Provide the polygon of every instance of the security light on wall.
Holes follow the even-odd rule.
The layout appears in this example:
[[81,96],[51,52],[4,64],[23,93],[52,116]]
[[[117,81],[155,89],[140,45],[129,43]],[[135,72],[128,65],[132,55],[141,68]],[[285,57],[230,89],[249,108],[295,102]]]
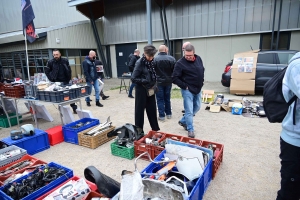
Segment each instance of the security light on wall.
[[56,43],[59,44],[60,44],[60,39],[58,38],[56,38]]

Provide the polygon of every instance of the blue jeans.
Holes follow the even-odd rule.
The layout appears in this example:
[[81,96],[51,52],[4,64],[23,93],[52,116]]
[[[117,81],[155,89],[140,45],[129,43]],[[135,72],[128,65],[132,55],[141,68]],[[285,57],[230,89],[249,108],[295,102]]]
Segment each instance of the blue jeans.
[[184,116],[181,118],[180,122],[187,125],[187,130],[190,131],[194,131],[193,122],[193,115],[194,115],[200,110],[201,104],[200,100],[201,96],[201,92],[198,94],[192,94],[189,90],[185,90],[181,89],[183,100],[185,112]]
[[132,96],[132,92],[134,87],[135,87],[136,84],[135,83],[131,83],[131,86],[130,87],[128,96]]
[[172,115],[171,108],[171,100],[170,102],[171,94],[172,84],[165,86],[158,86],[158,91],[156,94],[156,98],[159,115],[160,118],[164,118],[166,114],[167,115]]
[[[89,82],[87,82],[87,84],[89,87],[88,91],[88,95],[90,95],[91,95],[92,89],[93,86],[95,90],[95,93],[96,101],[99,101],[100,97],[99,96],[100,91],[99,90],[99,84],[98,80],[96,80],[92,82],[94,83],[92,84]],[[90,98],[91,97],[87,96],[85,99],[86,102],[90,102]]]

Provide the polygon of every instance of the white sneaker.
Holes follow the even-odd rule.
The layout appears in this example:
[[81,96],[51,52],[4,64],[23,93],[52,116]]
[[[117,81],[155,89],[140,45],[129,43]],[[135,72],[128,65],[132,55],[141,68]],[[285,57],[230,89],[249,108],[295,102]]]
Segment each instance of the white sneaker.
[[167,115],[167,119],[171,119],[172,117],[172,115]]

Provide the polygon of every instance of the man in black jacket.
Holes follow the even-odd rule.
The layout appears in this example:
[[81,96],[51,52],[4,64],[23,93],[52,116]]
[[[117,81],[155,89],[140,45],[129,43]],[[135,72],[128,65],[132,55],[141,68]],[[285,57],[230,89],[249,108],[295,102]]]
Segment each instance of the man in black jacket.
[[[47,66],[46,68],[45,66],[45,73],[48,79],[52,82],[60,82],[64,84],[62,85],[68,85],[71,79],[71,69],[68,60],[64,58],[61,58],[61,54],[59,50],[55,49],[54,51],[53,49],[53,56],[54,58],[48,61]],[[74,103],[73,103],[69,105],[72,107],[74,115],[75,114],[77,114],[76,109],[77,109],[77,105]]]
[[[134,69],[136,61],[140,58],[139,53],[140,55],[140,51],[137,49],[136,48],[133,55],[131,55],[130,60],[128,65],[129,67],[130,72],[132,73]],[[133,88],[135,87],[135,83],[132,82],[131,86],[130,87],[128,97],[130,98],[134,98],[132,94]]]
[[185,128],[188,132],[188,137],[195,137],[193,123],[193,115],[197,113],[200,109],[201,103],[200,101],[201,95],[200,93],[203,85],[204,79],[204,68],[202,60],[199,56],[194,53],[195,52],[194,45],[188,44],[185,48],[185,54],[183,58],[179,59],[175,65],[174,71],[172,76],[174,84],[178,85],[181,89],[181,91],[184,103],[185,114],[178,123]]
[[[83,66],[84,73],[86,80],[86,82],[89,87],[88,94],[90,95],[92,91],[92,87],[94,87],[95,91],[96,102],[96,106],[100,107],[104,107],[103,106],[100,102],[99,92],[100,94],[99,87],[98,76],[95,63],[96,55],[95,51],[90,50],[89,54],[82,63],[82,68]],[[90,101],[90,96],[86,97],[86,102],[87,106],[91,106]]]
[[157,66],[156,70],[157,78],[158,91],[156,95],[157,106],[158,108],[159,116],[158,120],[163,121],[165,120],[165,114],[169,120],[170,119],[171,119],[172,114],[171,109],[171,104],[170,97],[171,99],[172,79],[172,75],[174,67],[174,66],[176,62],[175,58],[167,54],[167,47],[164,45],[160,45],[158,54],[154,59],[154,63],[155,61]]

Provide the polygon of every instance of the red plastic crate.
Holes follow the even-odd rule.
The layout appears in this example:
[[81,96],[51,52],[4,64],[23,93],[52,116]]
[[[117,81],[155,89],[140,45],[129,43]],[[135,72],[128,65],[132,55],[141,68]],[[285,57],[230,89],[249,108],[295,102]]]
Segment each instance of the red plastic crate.
[[[9,164],[4,166],[0,168],[0,171],[2,171],[15,164],[25,160],[29,160],[33,163],[31,165],[27,166],[27,168],[30,167],[42,164],[46,164],[47,163],[43,161],[31,156],[27,154],[20,159],[14,162],[10,163]],[[4,181],[14,174],[17,174],[22,173],[26,170],[34,170],[34,168],[26,169],[26,167],[19,170],[5,176],[0,176],[0,185],[2,186]]]
[[[71,180],[75,180],[75,181],[80,179],[81,178],[77,176],[73,176],[73,177],[69,179],[52,190],[44,194],[35,200],[42,200],[47,196],[56,190],[60,187],[65,184],[69,181]],[[87,180],[85,180],[88,185],[93,193],[94,190],[95,191],[97,191],[97,186],[93,183]]]
[[[160,143],[166,140],[167,138],[178,141],[182,141],[183,140],[183,136],[169,133],[165,133],[163,137],[158,141]],[[153,144],[152,149],[152,159],[153,159],[159,155],[164,149],[164,147],[158,146],[154,146]]]
[[[148,134],[147,134],[139,140],[134,142],[134,145],[135,157],[137,157],[143,153],[147,151],[152,159],[154,158],[152,152],[153,152],[151,144],[146,144],[146,138],[148,138],[152,139],[154,137],[159,138],[163,138],[165,134],[165,133],[162,132],[150,131],[149,130]],[[149,159],[147,155],[145,155],[140,158],[148,161]]]
[[63,132],[62,130],[62,126],[58,126],[45,130],[45,132],[47,132],[49,140],[50,145],[53,146],[64,141]]
[[212,144],[216,146],[215,153],[214,151],[213,166],[213,170],[212,177],[214,180],[214,176],[215,177],[218,170],[220,166],[222,161],[223,161],[223,157],[224,145],[222,144],[217,143],[208,141],[203,141],[201,146],[207,148],[209,144]]
[[93,191],[89,193],[86,197],[82,198],[82,200],[90,200],[95,197],[105,197],[101,194]]
[[188,143],[193,145],[200,146],[202,145],[202,140],[188,137],[183,137],[181,141],[181,142]]

